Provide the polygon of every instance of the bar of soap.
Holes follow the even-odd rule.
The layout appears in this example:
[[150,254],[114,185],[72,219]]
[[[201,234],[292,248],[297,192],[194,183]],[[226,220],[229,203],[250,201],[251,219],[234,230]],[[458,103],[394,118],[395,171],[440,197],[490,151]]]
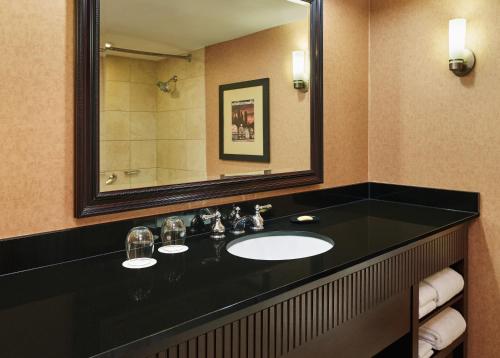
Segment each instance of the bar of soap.
[[304,215],[306,216],[301,216],[297,217],[297,220],[301,222],[308,221],[312,221],[315,219],[311,216],[310,216]]

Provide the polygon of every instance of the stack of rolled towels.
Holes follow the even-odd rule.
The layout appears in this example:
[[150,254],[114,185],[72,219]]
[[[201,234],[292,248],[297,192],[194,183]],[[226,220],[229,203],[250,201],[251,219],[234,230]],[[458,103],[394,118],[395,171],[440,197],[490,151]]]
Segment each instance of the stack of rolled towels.
[[437,291],[431,286],[424,281],[419,282],[419,319],[423,317],[437,308]]
[[462,276],[451,268],[445,268],[445,269],[435,274],[424,279],[419,285],[419,318],[421,318],[429,313],[438,307],[443,305],[464,289],[464,280]]
[[428,358],[432,356],[434,352],[431,345],[427,342],[419,339],[418,344],[418,357],[421,358]]
[[[421,326],[419,330],[419,358],[428,358],[432,356],[435,350],[442,350],[448,346],[465,332],[466,326],[466,322],[460,313],[455,309],[448,307],[437,315]],[[450,268],[447,268],[425,279],[419,285],[419,318],[423,317],[438,307],[443,305],[463,290],[464,286],[464,279],[460,274]]]

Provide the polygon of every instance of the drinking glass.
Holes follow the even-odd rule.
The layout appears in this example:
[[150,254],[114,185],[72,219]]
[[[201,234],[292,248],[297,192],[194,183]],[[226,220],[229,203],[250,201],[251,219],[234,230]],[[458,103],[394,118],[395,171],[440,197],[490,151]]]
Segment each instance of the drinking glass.
[[184,245],[186,232],[186,227],[183,221],[180,217],[168,217],[163,223],[161,229],[161,238],[163,246],[178,245]]
[[154,237],[150,229],[146,227],[141,226],[132,228],[129,232],[126,239],[126,245],[127,257],[129,260],[138,259],[148,259],[152,257],[154,250]]

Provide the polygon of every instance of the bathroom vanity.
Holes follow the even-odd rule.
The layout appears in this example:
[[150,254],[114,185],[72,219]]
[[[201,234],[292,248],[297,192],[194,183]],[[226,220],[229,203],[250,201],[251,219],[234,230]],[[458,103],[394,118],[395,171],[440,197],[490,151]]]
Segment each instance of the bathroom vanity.
[[[274,206],[266,220],[264,233],[281,232],[303,232],[326,236],[335,242],[333,248],[319,255],[294,260],[274,261],[252,260],[231,255],[224,247],[236,238],[230,234],[223,240],[210,239],[208,232],[187,237],[188,251],[177,255],[153,254],[158,261],[155,266],[141,270],[129,270],[120,266],[125,257],[124,249],[62,263],[58,251],[89,251],[101,238],[104,246],[113,237],[123,245],[124,235],[114,234],[143,222],[136,221],[99,225],[85,231],[65,233],[64,244],[58,235],[4,241],[0,243],[1,256],[16,253],[19,261],[11,260],[1,266],[0,324],[11,328],[0,340],[5,357],[33,356],[43,351],[44,356],[63,357],[311,357],[317,355],[341,357],[415,357],[418,326],[418,281],[450,265],[464,275],[467,289],[467,224],[478,215],[478,194],[367,183],[348,187],[268,199]],[[290,222],[290,217],[298,213],[311,213],[319,218],[319,222],[305,225]],[[36,268],[23,265],[22,251],[29,257],[34,249],[46,266]],[[449,302],[466,317],[466,290]],[[456,357],[465,357],[466,334],[450,347]],[[434,356],[446,357],[444,350]],[[18,272],[5,272],[15,267]]]
[[[468,224],[479,216],[479,194],[377,183],[363,183],[334,188],[336,184],[356,182],[367,175],[367,143],[352,146],[367,136],[366,129],[345,131],[354,123],[367,123],[368,34],[359,24],[368,23],[369,13],[340,1],[323,14],[323,0],[267,0],[173,1],[75,0],[74,6],[59,6],[67,17],[58,31],[75,31],[74,47],[69,33],[60,37],[75,53],[74,101],[49,99],[47,106],[74,102],[74,125],[61,116],[62,131],[53,126],[45,130],[68,135],[51,153],[29,162],[25,169],[44,159],[53,159],[60,164],[44,166],[49,171],[74,178],[72,191],[64,177],[50,185],[34,189],[46,173],[23,177],[5,190],[30,189],[10,197],[13,209],[5,219],[15,217],[19,232],[77,226],[61,231],[0,240],[0,357],[266,358],[283,357],[417,357],[418,327],[451,305],[467,319]],[[419,281],[449,266],[465,278],[465,289],[433,313],[419,320]],[[173,254],[159,253],[160,239],[153,243],[163,221],[173,214],[178,229],[200,217],[199,225],[188,225],[187,251]],[[134,234],[147,233],[151,267],[136,269],[124,268],[126,236],[128,247],[138,243],[126,234],[140,225]],[[256,236],[244,222],[233,223],[233,231],[223,229],[223,216],[233,209],[229,200],[258,199],[237,203],[243,215],[254,215],[252,225],[262,236]],[[150,208],[169,215],[122,220],[104,215],[94,221],[82,218]],[[433,357],[466,357],[467,332]],[[37,224],[23,222],[19,207],[34,194],[44,194],[24,216],[38,216]],[[68,155],[54,156],[74,139],[74,175],[68,175]],[[40,63],[42,73],[61,67],[65,75],[69,65],[48,64],[50,56]],[[66,193],[74,191],[74,221],[68,219]],[[200,215],[201,205],[221,204],[211,215]],[[328,78],[334,86],[323,87],[323,70],[341,75]],[[296,215],[312,215],[318,219],[308,223],[294,222]],[[323,19],[328,20],[325,51],[329,56],[323,59]],[[325,109],[329,130],[342,129],[333,136],[323,134]],[[64,216],[43,226],[38,224],[51,213]],[[271,204],[262,221],[256,204]],[[205,219],[221,219],[211,234]],[[64,205],[59,210],[37,215],[49,205]],[[262,240],[251,248],[242,245],[252,237]],[[42,22],[52,26],[43,7],[32,10],[43,11]],[[45,191],[61,190],[54,200]],[[278,196],[291,187],[296,194]],[[151,211],[136,211],[137,215],[150,215]]]

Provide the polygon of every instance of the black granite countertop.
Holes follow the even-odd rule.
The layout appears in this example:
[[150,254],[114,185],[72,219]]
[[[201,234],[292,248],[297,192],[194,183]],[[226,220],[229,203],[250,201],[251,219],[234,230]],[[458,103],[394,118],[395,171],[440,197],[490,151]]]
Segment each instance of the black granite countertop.
[[314,211],[320,222],[306,225],[292,224],[287,217],[267,221],[265,231],[287,230],[308,231],[328,236],[335,241],[335,247],[326,253],[308,258],[279,262],[248,260],[230,255],[225,249],[225,244],[235,238],[229,234],[225,241],[217,243],[204,234],[187,239],[189,251],[175,255],[164,255],[155,251],[156,265],[150,268],[136,271],[123,268],[120,263],[126,258],[123,251],[7,275],[0,276],[0,315],[2,356],[9,357],[38,356],[43,351],[43,357],[80,357],[110,355],[113,350],[156,335],[165,338],[236,311],[306,283],[342,270],[356,264],[476,217],[477,213],[374,200],[362,200],[355,202]]

